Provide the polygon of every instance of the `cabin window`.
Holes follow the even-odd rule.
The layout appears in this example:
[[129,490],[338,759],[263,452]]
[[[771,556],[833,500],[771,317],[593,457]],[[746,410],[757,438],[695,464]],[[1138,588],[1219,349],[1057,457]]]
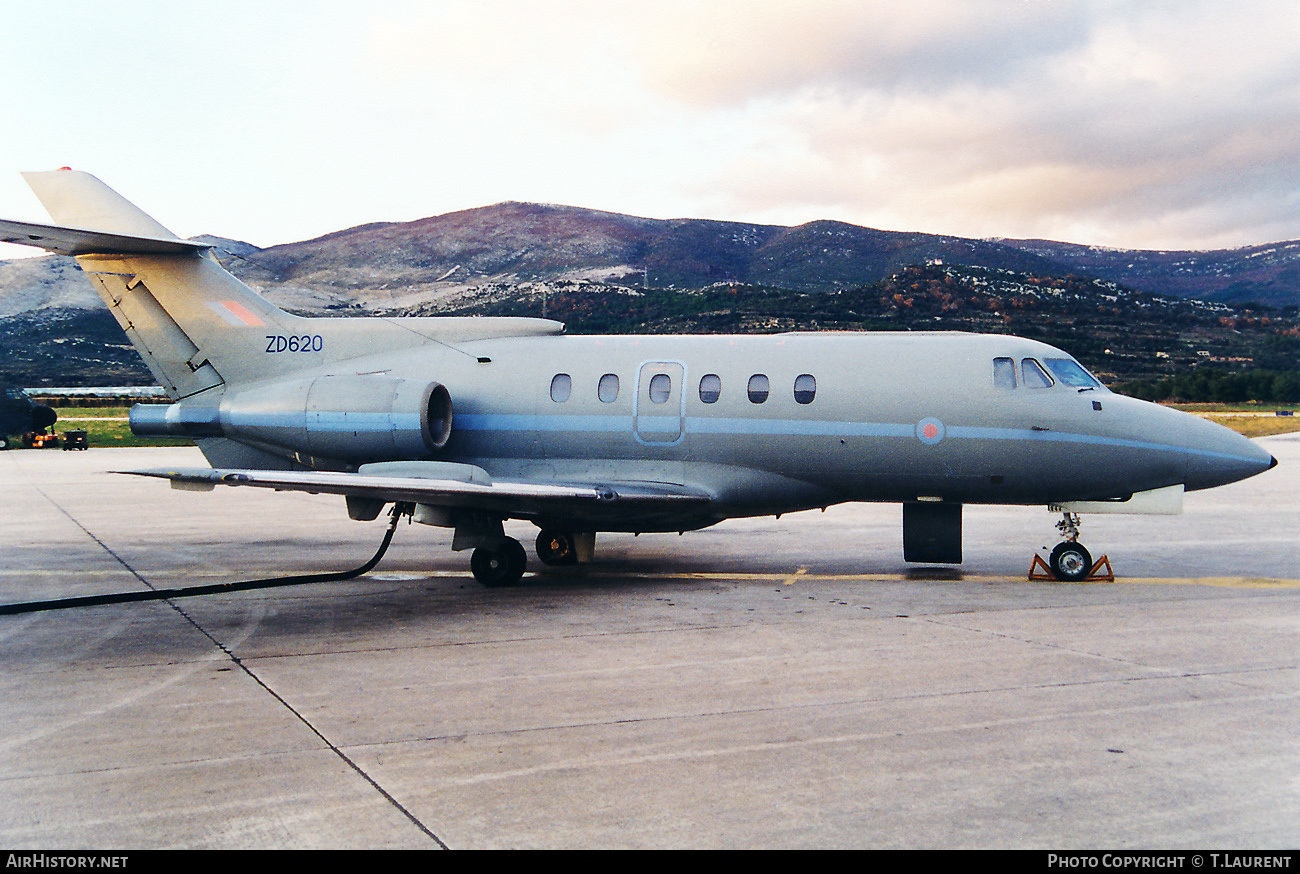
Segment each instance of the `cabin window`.
[[747,389],[748,398],[751,403],[758,404],[762,404],[768,399],[769,393],[769,381],[767,376],[762,374],[755,374],[749,378]]
[[605,403],[612,403],[617,400],[620,386],[619,377],[615,374],[610,373],[602,376],[598,383],[598,394],[599,400]]
[[707,374],[701,378],[699,389],[699,395],[702,402],[706,404],[710,404],[715,403],[719,400],[721,391],[721,384],[720,377],[715,374]]
[[570,375],[562,373],[554,376],[551,382],[550,391],[551,400],[557,403],[563,403],[567,401],[571,395],[572,385],[572,381]]
[[671,379],[668,374],[664,374],[660,373],[653,376],[650,381],[648,390],[649,398],[653,403],[660,404],[666,403],[669,399],[671,391]]
[[794,398],[796,403],[804,405],[812,403],[815,397],[816,391],[816,382],[815,377],[809,374],[803,374],[796,377],[794,384]]
[[1027,388],[1046,388],[1053,385],[1052,380],[1043,369],[1035,360],[1026,358],[1022,360],[1021,372],[1022,382]]
[[1015,364],[1014,359],[1007,357],[994,358],[993,379],[996,388],[1010,390],[1015,389],[1017,384],[1015,372]]
[[1060,381],[1069,386],[1079,388],[1096,388],[1101,385],[1093,376],[1073,359],[1045,359],[1045,363],[1051,371]]

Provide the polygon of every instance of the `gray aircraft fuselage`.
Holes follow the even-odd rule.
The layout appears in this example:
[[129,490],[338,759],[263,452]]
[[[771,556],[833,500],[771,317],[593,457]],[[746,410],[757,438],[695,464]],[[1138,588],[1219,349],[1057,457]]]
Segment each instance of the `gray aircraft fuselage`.
[[[612,506],[547,522],[599,530],[679,530],[707,525],[727,517],[778,513],[851,501],[1053,504],[1083,500],[1112,500],[1181,483],[1191,491],[1230,482],[1267,468],[1272,458],[1244,437],[1200,418],[1109,392],[1098,385],[995,385],[995,359],[1011,359],[1019,374],[1023,361],[1073,360],[1058,348],[1012,336],[951,333],[801,333],[757,336],[529,336],[482,340],[448,346],[431,344],[299,371],[297,377],[368,375],[442,384],[453,408],[449,440],[429,457],[481,467],[496,479],[566,482],[656,482],[688,485],[714,497],[707,506],[627,519]],[[264,447],[294,443],[327,458],[330,445],[355,446],[355,440],[325,439],[328,423],[299,418]],[[409,449],[387,453],[370,445],[362,455],[329,459],[349,466],[412,457]],[[349,320],[309,321],[327,347]],[[229,435],[245,430],[237,403],[222,420]],[[368,425],[355,415],[337,429],[349,439]],[[754,378],[765,379],[766,395],[749,392]],[[373,428],[394,429],[392,418],[379,417]],[[296,434],[315,428],[315,442]],[[796,397],[796,380],[810,387]]]

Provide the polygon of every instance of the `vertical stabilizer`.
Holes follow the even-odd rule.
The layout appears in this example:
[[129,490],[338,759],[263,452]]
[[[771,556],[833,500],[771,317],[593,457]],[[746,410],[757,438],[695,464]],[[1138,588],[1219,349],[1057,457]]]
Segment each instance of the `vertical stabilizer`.
[[178,240],[173,233],[90,174],[69,170],[23,174],[26,180],[56,222],[64,226],[120,235],[127,244],[78,250],[77,261],[160,384],[165,387],[173,399],[190,398],[221,386],[270,377],[318,362],[310,355],[272,357],[264,354],[269,339],[296,337],[299,319],[274,307],[221,267],[211,254],[200,249],[163,253],[142,253],[134,243],[143,240]]
[[56,223],[71,227],[104,231],[131,236],[178,239],[173,233],[94,176],[87,173],[65,169],[56,171],[22,173],[23,177]]

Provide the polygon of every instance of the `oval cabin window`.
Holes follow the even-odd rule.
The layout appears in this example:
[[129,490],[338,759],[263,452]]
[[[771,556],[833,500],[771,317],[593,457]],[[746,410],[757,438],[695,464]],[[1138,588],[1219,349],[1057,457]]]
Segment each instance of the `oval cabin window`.
[[707,374],[701,378],[699,389],[699,395],[702,402],[706,404],[710,404],[715,403],[719,400],[721,392],[721,386],[720,377],[715,374]]
[[562,373],[553,377],[550,388],[550,396],[552,400],[557,403],[562,403],[568,400],[570,396],[572,388],[571,376]]
[[654,403],[659,404],[666,403],[669,399],[671,391],[671,378],[666,374],[656,374],[651,378],[648,391],[650,400]]
[[605,403],[612,403],[617,400],[620,386],[619,379],[616,374],[605,374],[600,379],[598,385],[598,394],[599,400]]
[[816,392],[816,380],[811,374],[804,374],[797,377],[794,384],[794,399],[798,404],[805,405],[812,403],[815,398]]

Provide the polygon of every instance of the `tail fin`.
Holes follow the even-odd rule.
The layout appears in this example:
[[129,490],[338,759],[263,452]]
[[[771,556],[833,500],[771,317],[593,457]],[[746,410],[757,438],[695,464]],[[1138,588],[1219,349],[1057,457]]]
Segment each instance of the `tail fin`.
[[222,268],[204,246],[185,242],[95,177],[82,172],[63,170],[23,175],[56,223],[72,227],[26,226],[26,239],[17,240],[74,256],[156,378],[175,401],[224,385],[272,376],[263,353],[269,337],[295,336],[298,318],[276,308]]
[[76,228],[95,230],[127,236],[179,240],[174,234],[95,177],[87,173],[65,169],[51,172],[22,173],[25,179],[56,223]]

